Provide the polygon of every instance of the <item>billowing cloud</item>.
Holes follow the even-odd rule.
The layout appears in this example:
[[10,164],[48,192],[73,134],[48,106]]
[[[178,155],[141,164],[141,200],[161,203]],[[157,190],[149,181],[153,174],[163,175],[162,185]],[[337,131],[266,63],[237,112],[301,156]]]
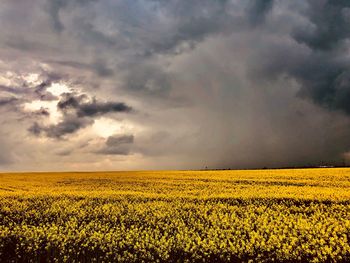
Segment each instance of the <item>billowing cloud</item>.
[[265,45],[262,51],[258,54],[259,58],[263,63],[254,66],[261,69],[260,75],[266,78],[286,75],[296,80],[300,85],[300,89],[298,95],[311,100],[315,103],[331,110],[339,110],[350,115],[350,61],[348,55],[348,39],[350,35],[349,25],[350,21],[350,3],[347,1],[316,1],[310,0],[305,11],[306,17],[306,24],[302,27],[299,26],[292,29],[290,40],[274,41]]
[[345,0],[336,1],[326,0],[319,1],[315,0],[308,0],[309,4],[305,14],[310,23],[308,26],[300,28],[296,28],[293,33],[294,38],[299,42],[305,44],[313,49],[328,51],[335,48],[350,37],[350,31],[349,27],[350,17],[350,2]]
[[36,122],[28,129],[32,134],[37,135],[45,134],[47,137],[56,138],[60,138],[63,136],[75,133],[76,132],[81,129],[93,124],[93,120],[84,118],[77,118],[76,116],[72,116],[68,115],[63,120],[56,124],[52,124],[48,126],[42,126],[40,125]]
[[51,75],[45,73],[39,76],[38,75],[35,83],[29,82],[23,77],[16,81],[18,82],[11,85],[0,85],[0,92],[7,96],[2,100],[13,100],[30,101],[35,100],[50,101],[57,100],[57,97],[49,91],[47,89],[55,82],[59,82],[60,77],[55,75]]
[[[85,94],[62,93],[57,104],[57,109],[63,113],[61,119],[58,123],[47,125],[41,125],[36,122],[27,130],[37,136],[44,134],[48,137],[55,138],[61,138],[64,136],[76,133],[81,129],[94,124],[94,117],[96,117],[111,113],[130,112],[132,108],[124,103],[118,102],[101,102],[94,98],[90,98]],[[49,112],[45,111],[45,109],[40,109],[39,112],[43,115],[49,115]]]
[[65,111],[72,109],[75,110],[78,117],[90,117],[116,112],[129,112],[133,109],[124,103],[120,102],[102,102],[98,101],[94,98],[90,100],[85,94],[76,96],[73,94],[68,93],[63,95],[62,99],[58,102],[57,106],[60,110]]
[[342,163],[349,157],[350,109],[350,7],[349,1],[313,0],[300,1],[274,0],[218,0],[170,1],[148,0],[129,1],[59,0],[12,1],[6,0],[0,2],[0,102],[1,122],[0,142],[7,141],[0,155],[7,169],[85,169],[139,169],[202,168],[206,166],[216,168],[233,168],[299,166]]

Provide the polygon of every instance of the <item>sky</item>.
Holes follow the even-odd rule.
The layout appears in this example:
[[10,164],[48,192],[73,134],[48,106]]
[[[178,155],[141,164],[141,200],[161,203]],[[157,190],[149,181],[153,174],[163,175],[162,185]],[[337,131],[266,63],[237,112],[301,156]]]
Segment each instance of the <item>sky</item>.
[[301,166],[350,163],[350,1],[344,0],[133,0],[0,0],[0,171],[122,170],[165,169],[245,168]]

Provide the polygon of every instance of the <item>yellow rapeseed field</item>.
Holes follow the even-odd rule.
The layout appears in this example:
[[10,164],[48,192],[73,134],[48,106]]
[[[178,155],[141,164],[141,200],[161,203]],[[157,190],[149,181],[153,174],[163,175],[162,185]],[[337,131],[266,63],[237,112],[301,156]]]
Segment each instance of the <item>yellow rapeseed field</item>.
[[160,171],[138,172],[51,173],[16,173],[0,174],[0,262],[272,262],[350,262],[350,168],[331,169],[301,169],[222,171]]

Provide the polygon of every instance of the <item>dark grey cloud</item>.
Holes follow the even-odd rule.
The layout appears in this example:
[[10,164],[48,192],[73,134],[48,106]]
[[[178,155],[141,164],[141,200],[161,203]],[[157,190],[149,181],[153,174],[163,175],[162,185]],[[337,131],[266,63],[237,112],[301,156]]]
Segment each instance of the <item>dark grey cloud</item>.
[[73,109],[76,113],[78,117],[92,117],[110,113],[130,112],[132,109],[131,107],[122,102],[105,102],[97,101],[96,98],[90,99],[84,94],[80,95],[76,95],[71,93],[66,93],[58,103],[57,106],[60,110],[65,111]]
[[[146,38],[146,45],[143,46],[143,55],[147,56],[163,54],[168,54],[177,55],[195,48],[197,44],[201,42],[211,35],[227,34],[235,30],[240,30],[241,27],[245,27],[247,24],[242,17],[243,8],[239,5],[232,5],[232,2],[228,0],[220,0],[216,1],[204,0],[201,1],[197,0],[189,2],[183,1],[149,1],[157,4],[152,8],[167,17],[172,23],[170,28],[165,27],[163,28],[158,26],[161,34],[160,36],[155,35],[153,38]],[[153,32],[152,28],[146,28],[149,32]],[[152,23],[149,26],[157,26]],[[142,21],[137,22],[142,24]],[[247,9],[249,13],[251,11]]]
[[350,59],[345,55],[346,49],[340,44],[346,41],[350,35],[350,19],[346,19],[350,4],[348,1],[316,1],[310,0],[305,14],[306,18],[311,22],[310,28],[294,28],[291,35],[297,44],[284,41],[267,44],[258,53],[259,61],[263,61],[263,63],[255,64],[253,68],[260,68],[260,76],[264,78],[274,77],[275,78],[284,75],[288,76],[296,80],[300,85],[300,89],[298,95],[330,110],[338,110],[350,115]]
[[[174,21],[174,27],[171,34],[164,33],[162,38],[155,38],[150,42],[148,47],[144,51],[146,55],[168,53],[176,55],[193,48],[207,37],[212,36],[226,35],[233,32],[249,30],[250,25],[256,25],[264,22],[264,19],[273,6],[274,0],[262,0],[248,1],[237,3],[227,0],[222,0],[212,1],[208,0],[182,1],[172,0],[174,1],[164,1],[154,0],[157,4],[154,9],[163,13]],[[187,48],[186,48],[180,46],[187,43]]]
[[299,42],[308,45],[311,49],[320,50],[329,50],[335,48],[350,36],[350,30],[349,26],[350,20],[350,2],[346,0],[333,1],[331,0],[311,0],[307,1],[309,5],[305,15],[311,24],[310,27],[296,28],[293,33],[294,38]]
[[271,9],[273,7],[274,1],[275,0],[251,0],[247,9],[247,13],[250,20],[253,25],[258,25],[263,22],[268,13]]
[[83,100],[87,100],[88,98],[86,94],[79,94],[79,95],[71,93],[63,93],[60,100],[57,104],[58,109],[65,111],[66,110],[71,109],[75,109],[79,107]]
[[97,151],[97,153],[101,154],[112,155],[127,155],[130,153],[131,147],[134,142],[134,136],[132,135],[114,135],[116,136],[112,136],[108,137],[103,148]]
[[63,121],[62,121],[55,125],[51,125],[47,127],[44,127],[44,131],[48,137],[56,138],[60,138],[63,136],[75,133],[76,132],[80,129],[84,128],[92,124],[93,124],[93,120],[89,119],[72,117],[70,116],[68,117],[66,116]]
[[106,144],[109,147],[113,147],[117,146],[121,144],[125,144],[133,143],[134,141],[134,136],[132,135],[124,135],[122,136],[112,136],[107,139]]
[[46,9],[50,17],[50,19],[53,29],[58,32],[62,32],[65,28],[63,22],[61,21],[60,14],[61,10],[63,10],[69,6],[74,8],[77,5],[83,5],[96,0],[75,0],[71,1],[67,0],[47,0]]
[[133,92],[137,92],[142,93],[146,95],[159,96],[163,96],[168,94],[171,89],[171,83],[170,76],[160,68],[155,65],[149,65],[143,64],[130,69],[130,71],[126,79],[125,84],[125,88]]
[[95,122],[91,119],[85,118],[81,118],[74,116],[68,115],[66,116],[65,116],[63,120],[56,124],[49,125],[47,126],[41,125],[36,122],[28,129],[29,132],[36,136],[43,135],[47,136],[47,137],[59,139],[65,136],[76,133],[79,130],[91,125]]
[[[314,0],[251,0],[247,1],[213,0],[148,0],[126,1],[59,0],[15,1],[1,1],[0,32],[0,108],[5,113],[0,117],[1,125],[7,129],[7,135],[1,134],[0,139],[9,137],[9,150],[13,145],[19,160],[27,160],[27,165],[40,162],[60,168],[59,159],[69,155],[70,167],[101,169],[113,164],[121,165],[124,159],[140,168],[201,168],[205,166],[233,168],[273,166],[316,165],[324,161],[336,163],[350,150],[348,135],[350,131],[350,43],[349,39],[350,5],[348,1]],[[23,112],[23,105],[36,100],[52,106],[51,101],[58,101],[57,114],[50,108]],[[57,97],[47,90],[54,83],[65,84],[72,91]],[[31,73],[39,73],[39,81],[30,84],[25,78]],[[52,154],[40,155],[41,149],[60,149]],[[27,149],[37,149],[32,158],[39,162],[31,162]],[[86,148],[76,151],[77,146],[87,141],[91,142]],[[118,131],[121,135],[101,139]],[[39,140],[40,135],[56,140]],[[22,142],[13,143],[20,137]],[[84,130],[94,124],[93,129]]]
[[230,15],[228,7],[229,0],[220,0],[218,1],[193,1],[189,3],[185,1],[159,1],[160,9],[175,20],[179,21],[176,28],[176,32],[164,38],[160,38],[153,42],[149,49],[145,50],[147,54],[173,52],[176,47],[183,42],[189,42],[190,47],[194,47],[195,44],[203,40],[207,36],[211,34],[217,34],[223,31],[229,31],[230,25],[233,26],[234,18]]
[[94,18],[87,12],[86,16],[82,15],[72,18],[67,23],[69,30],[85,44],[93,47],[110,48],[135,57],[131,59],[145,58],[162,54],[177,55],[192,49],[209,36],[214,35],[227,34],[231,32],[242,30],[251,24],[261,23],[272,5],[272,0],[247,1],[247,3],[237,3],[227,0],[212,1],[208,0],[198,0],[189,2],[173,0],[169,1],[148,0],[132,1],[108,1],[104,3],[92,0],[78,1],[55,0],[48,1],[47,10],[54,29],[58,32],[62,32],[65,28],[59,13],[74,13],[76,6],[88,6],[90,2],[99,2],[95,7],[97,11],[104,12],[105,16],[102,20],[108,23],[108,32],[95,23]]
[[89,116],[95,116],[116,112],[130,112],[132,108],[128,106],[124,103],[118,102],[117,103],[113,102],[99,102],[94,99],[91,103],[82,103],[77,111],[77,115],[80,117]]
[[[273,0],[248,1],[244,3],[236,3],[226,0],[213,1],[207,0],[198,0],[189,2],[173,0],[175,1],[143,1],[139,3],[131,2],[121,2],[118,6],[118,22],[127,36],[127,40],[137,55],[130,60],[126,65],[126,74],[123,87],[128,91],[139,93],[143,96],[156,96],[166,100],[172,90],[172,74],[166,70],[167,65],[154,63],[153,58],[160,56],[179,56],[190,52],[208,38],[225,36],[235,32],[244,32],[259,24],[263,24],[265,17],[273,7]],[[163,21],[154,21],[158,16],[167,18]],[[123,64],[120,70],[125,70]],[[166,103],[170,105],[174,103],[170,102]]]

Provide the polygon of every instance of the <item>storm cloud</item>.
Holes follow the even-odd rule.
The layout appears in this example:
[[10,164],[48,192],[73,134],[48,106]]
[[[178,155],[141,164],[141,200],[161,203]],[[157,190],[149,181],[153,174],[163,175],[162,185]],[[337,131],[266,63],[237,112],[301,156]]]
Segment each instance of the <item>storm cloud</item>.
[[116,112],[129,112],[133,109],[124,103],[120,102],[102,102],[98,101],[94,97],[90,102],[86,95],[81,95],[75,96],[72,94],[63,94],[63,98],[58,102],[57,106],[60,110],[65,111],[71,109],[75,110],[78,117],[91,117],[99,115]]
[[299,28],[295,29],[293,33],[294,38],[299,42],[304,43],[313,49],[328,51],[335,48],[340,45],[349,38],[350,34],[349,24],[350,20],[350,5],[349,1],[343,0],[338,1],[324,0],[320,1],[314,0],[308,0],[309,5],[306,11],[306,15],[310,23],[309,27]]
[[6,141],[6,146],[0,155],[0,168],[11,170],[32,169],[102,169],[168,169],[278,167],[349,163],[350,99],[350,1],[314,0],[298,1],[278,0],[196,0],[192,1],[176,0],[103,1],[93,0],[55,0],[15,1],[5,0],[0,3],[0,100],[1,122],[0,142]]
[[132,135],[114,135],[116,136],[112,136],[108,137],[103,148],[96,152],[100,154],[113,155],[127,155],[130,153],[130,149],[132,145],[134,142],[134,136]]
[[59,123],[47,126],[42,126],[36,122],[27,130],[33,134],[38,136],[43,134],[51,138],[61,138],[66,135],[72,134],[76,132],[80,129],[84,128],[89,125],[93,124],[93,120],[84,118],[78,118],[74,116],[65,116],[65,118],[61,121]]
[[271,43],[272,47],[268,45],[263,48],[264,50],[257,56],[265,63],[254,66],[261,69],[260,75],[265,78],[282,76],[286,75],[296,80],[300,85],[299,96],[308,99],[321,106],[330,110],[338,110],[350,115],[350,62],[348,56],[348,39],[350,35],[349,25],[350,19],[350,3],[347,1],[316,1],[310,0],[307,7],[304,11],[307,24],[303,27],[296,27],[291,30],[291,40],[295,40],[295,43],[286,42],[276,43]]

